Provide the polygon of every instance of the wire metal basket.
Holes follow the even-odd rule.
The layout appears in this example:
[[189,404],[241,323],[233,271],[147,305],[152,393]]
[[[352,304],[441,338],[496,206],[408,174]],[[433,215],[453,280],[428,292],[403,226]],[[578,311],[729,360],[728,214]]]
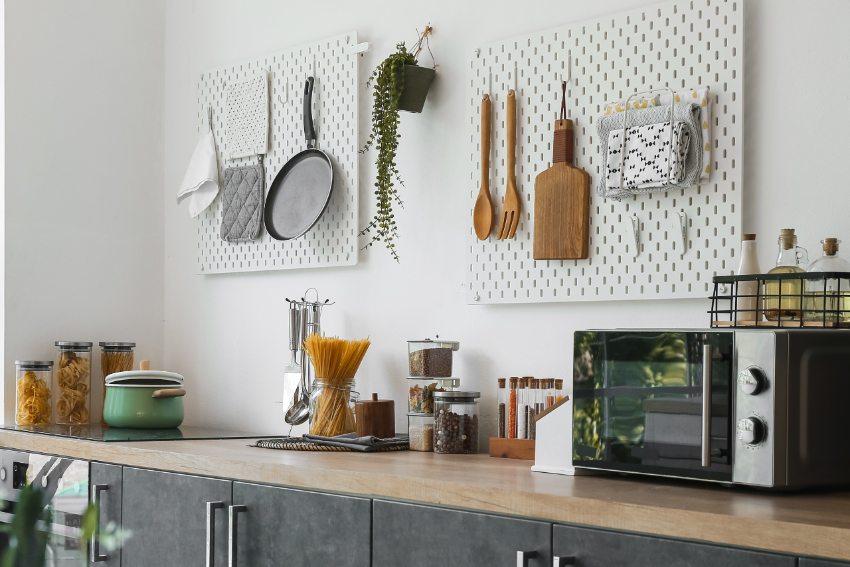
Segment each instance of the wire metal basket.
[[727,327],[766,328],[789,327],[850,328],[850,272],[818,272],[814,273],[798,272],[736,276],[715,276],[710,312],[711,327]]

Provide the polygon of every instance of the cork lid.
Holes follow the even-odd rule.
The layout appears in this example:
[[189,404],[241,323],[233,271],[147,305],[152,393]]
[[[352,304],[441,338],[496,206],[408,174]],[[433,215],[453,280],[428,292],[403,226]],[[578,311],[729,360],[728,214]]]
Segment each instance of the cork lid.
[[504,378],[498,378],[498,387],[501,388],[505,388],[506,383],[506,379]]
[[747,234],[743,234],[742,239],[744,241],[755,241],[756,239],[756,234],[749,233]]
[[823,246],[823,250],[826,255],[832,256],[837,254],[840,242],[837,238],[831,237],[825,239],[821,241]]
[[779,240],[785,250],[794,247],[796,238],[795,233],[795,229],[791,228],[784,228],[780,230],[780,235]]

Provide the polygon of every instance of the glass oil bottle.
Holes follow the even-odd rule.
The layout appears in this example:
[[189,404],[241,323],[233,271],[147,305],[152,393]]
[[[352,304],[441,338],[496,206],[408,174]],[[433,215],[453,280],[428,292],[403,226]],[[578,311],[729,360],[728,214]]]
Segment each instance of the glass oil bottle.
[[[766,318],[771,321],[799,321],[802,316],[802,279],[777,280],[766,280],[764,286],[764,313]],[[778,240],[779,250],[776,265],[768,274],[789,274],[806,272],[802,266],[808,264],[808,254],[805,249],[797,246],[797,239],[794,229],[782,229]]]
[[[845,323],[850,322],[850,278],[827,278],[806,281],[804,320],[827,323]],[[850,262],[838,256],[839,240],[835,238],[827,238],[821,241],[824,256],[813,261],[809,266],[807,271],[811,273],[824,272],[850,272]]]

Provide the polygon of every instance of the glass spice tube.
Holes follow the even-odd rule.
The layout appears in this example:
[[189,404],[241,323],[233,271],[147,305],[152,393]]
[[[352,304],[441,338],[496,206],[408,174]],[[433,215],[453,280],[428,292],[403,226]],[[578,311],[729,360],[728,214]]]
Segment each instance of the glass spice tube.
[[553,406],[555,402],[554,383],[554,379],[548,378],[550,379],[546,379],[546,391],[545,408],[547,409]]
[[[106,399],[106,378],[111,374],[119,372],[130,371],[134,369],[134,349],[137,343],[131,342],[104,341],[99,343],[101,350],[102,387],[103,393],[102,402]],[[101,425],[106,425],[102,410],[101,412]]]
[[531,439],[531,431],[533,419],[533,396],[532,383],[534,378],[528,375],[524,380],[525,405],[523,414],[525,427],[525,439]]
[[520,377],[518,383],[518,423],[517,438],[522,439],[527,439],[527,402],[526,377]]
[[506,432],[506,378],[498,378],[498,392],[497,396],[498,412],[498,430],[497,434],[499,438],[506,438]]
[[518,402],[518,377],[511,377],[509,381],[510,390],[509,393],[508,411],[509,415],[508,434],[508,438],[516,439],[518,426],[517,422]]
[[566,396],[565,392],[563,389],[563,379],[554,379],[555,387],[555,403],[562,401]]

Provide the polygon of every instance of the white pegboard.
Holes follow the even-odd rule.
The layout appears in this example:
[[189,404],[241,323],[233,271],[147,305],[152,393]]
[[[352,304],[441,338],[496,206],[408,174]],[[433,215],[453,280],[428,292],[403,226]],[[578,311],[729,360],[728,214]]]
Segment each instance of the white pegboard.
[[316,146],[331,157],[334,169],[334,187],[327,209],[316,225],[305,236],[289,241],[275,241],[263,229],[261,238],[253,242],[229,243],[220,238],[221,196],[197,220],[197,255],[200,273],[206,274],[354,265],[358,258],[358,55],[353,51],[358,40],[353,32],[248,61],[215,69],[201,75],[198,86],[197,117],[199,132],[206,127],[207,109],[211,107],[220,168],[257,163],[258,158],[225,159],[230,154],[225,133],[227,115],[226,102],[228,82],[243,80],[264,70],[269,73],[270,113],[269,151],[265,158],[266,191],[280,168],[293,156],[306,148],[302,117],[304,84],[308,76],[314,76],[313,113],[318,138]]
[[[517,89],[517,158],[516,177],[523,208],[515,240],[478,240],[470,225],[467,297],[469,303],[512,303],[706,297],[709,293],[713,275],[733,272],[740,242],[742,174],[743,88],[743,0],[696,0],[669,2],[483,46],[472,55],[469,89],[470,213],[478,192],[480,175],[480,100],[488,91],[493,102],[491,187],[498,220],[506,187],[505,104],[508,89]],[[602,167],[596,124],[606,102],[616,102],[638,91],[667,87],[676,90],[706,86],[711,89],[712,171],[710,180],[692,188],[627,198],[619,202],[604,199],[595,193]],[[567,114],[575,123],[575,163],[591,174],[590,258],[586,260],[535,261],[532,254],[534,178],[551,164],[553,125],[560,107],[560,82],[568,77]],[[679,210],[688,216],[688,247],[683,251],[679,234]],[[641,222],[640,254],[635,256],[631,219],[634,214]]]

